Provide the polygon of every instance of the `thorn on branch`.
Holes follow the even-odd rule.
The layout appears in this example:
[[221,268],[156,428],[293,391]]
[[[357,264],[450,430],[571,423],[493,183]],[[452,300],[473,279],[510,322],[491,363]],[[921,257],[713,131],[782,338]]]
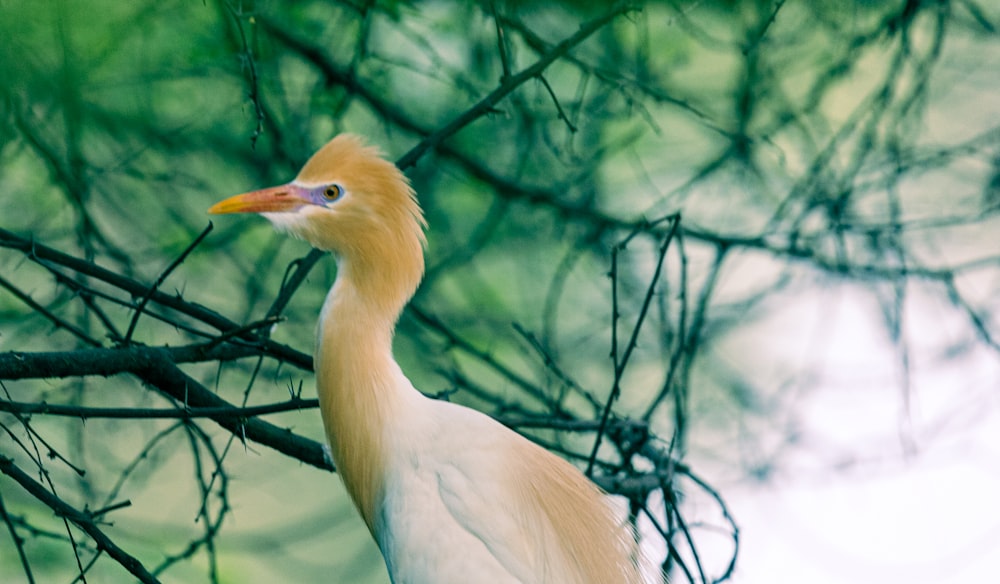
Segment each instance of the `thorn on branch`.
[[102,516],[119,509],[130,507],[132,504],[130,500],[125,500],[107,506],[94,511],[86,511],[91,518],[96,520]]

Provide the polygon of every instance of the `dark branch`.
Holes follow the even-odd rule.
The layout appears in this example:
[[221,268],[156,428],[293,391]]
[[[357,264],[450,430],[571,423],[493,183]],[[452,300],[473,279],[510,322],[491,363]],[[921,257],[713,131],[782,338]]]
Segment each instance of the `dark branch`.
[[0,472],[10,477],[36,498],[55,511],[57,515],[70,521],[81,529],[93,539],[99,550],[105,552],[121,565],[130,573],[144,583],[149,584],[158,584],[159,580],[148,571],[138,559],[124,551],[116,544],[97,526],[92,515],[77,509],[53,494],[41,484],[36,481],[14,464],[13,460],[5,456],[0,455]]

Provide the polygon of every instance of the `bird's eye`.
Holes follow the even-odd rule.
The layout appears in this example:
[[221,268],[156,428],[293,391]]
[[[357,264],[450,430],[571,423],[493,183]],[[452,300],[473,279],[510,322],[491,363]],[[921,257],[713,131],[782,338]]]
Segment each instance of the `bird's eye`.
[[339,185],[333,184],[328,186],[323,189],[323,197],[328,201],[334,201],[338,199],[342,194],[343,190]]

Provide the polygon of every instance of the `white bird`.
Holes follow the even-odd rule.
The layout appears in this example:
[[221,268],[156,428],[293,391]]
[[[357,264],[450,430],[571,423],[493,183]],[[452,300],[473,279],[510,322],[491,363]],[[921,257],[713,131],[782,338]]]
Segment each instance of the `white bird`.
[[260,213],[278,228],[336,255],[339,272],[320,313],[314,362],[321,413],[337,471],[380,549],[394,584],[509,583],[536,584],[622,584],[642,581],[634,559],[636,542],[601,492],[577,468],[476,410],[425,396],[415,389],[393,358],[392,341],[398,317],[420,283],[424,271],[425,220],[408,181],[398,169],[354,135],[338,135],[314,154],[291,183],[227,198],[210,208],[209,213]]

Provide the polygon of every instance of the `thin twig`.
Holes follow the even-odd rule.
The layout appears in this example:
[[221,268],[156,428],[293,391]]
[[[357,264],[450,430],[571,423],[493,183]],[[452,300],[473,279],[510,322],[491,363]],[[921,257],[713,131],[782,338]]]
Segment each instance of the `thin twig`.
[[[244,418],[230,415],[237,407],[217,395],[179,369],[173,357],[201,359],[198,346],[191,346],[178,353],[172,348],[135,346],[121,349],[92,349],[73,352],[74,361],[67,363],[66,353],[0,354],[0,379],[7,378],[77,376],[85,369],[92,375],[134,374],[150,386],[156,388],[187,408],[218,408],[217,413],[208,417],[220,426],[234,434],[267,446],[293,458],[325,470],[332,470],[332,466],[325,458],[320,444],[257,418]],[[208,352],[239,350],[239,347],[227,346],[213,349]]]
[[[266,318],[275,318],[281,313],[318,261],[327,254],[321,250],[314,248],[304,256],[290,263],[283,280],[278,294],[266,314]],[[294,265],[294,271],[290,270]]]
[[6,289],[35,312],[43,316],[50,321],[57,327],[66,330],[85,343],[94,347],[100,347],[102,344],[80,328],[70,323],[59,317],[37,302],[29,295],[20,290],[5,278],[0,275],[0,286]]
[[95,523],[92,516],[73,507],[47,490],[44,486],[33,479],[16,465],[12,459],[5,456],[0,455],[0,472],[10,477],[32,495],[54,511],[60,516],[70,521],[76,525],[93,539],[99,550],[105,552],[121,565],[130,573],[144,583],[149,584],[158,584],[159,580],[148,571],[138,559],[126,552],[114,543]]
[[146,305],[150,300],[154,293],[170,274],[175,269],[181,264],[194,249],[213,229],[213,225],[210,221],[207,226],[177,258],[166,268],[149,288],[136,307],[132,318],[123,340],[121,344],[129,345],[139,319]]
[[436,331],[443,336],[449,345],[453,346],[474,357],[516,385],[550,409],[554,414],[562,416],[566,414],[561,404],[554,400],[542,389],[494,357],[488,352],[480,349],[467,340],[456,333],[435,317],[414,304],[410,304],[407,308],[408,313],[429,328]]
[[513,327],[518,334],[522,336],[525,340],[541,358],[545,369],[551,372],[565,386],[573,390],[582,397],[588,400],[592,405],[596,407],[600,405],[596,398],[588,391],[583,388],[567,373],[563,370],[537,337],[518,323],[514,322]]
[[13,519],[8,513],[4,503],[2,490],[0,492],[0,517],[7,526],[12,540],[17,551],[22,570],[29,584],[34,584],[35,581],[31,566],[24,548],[24,539],[18,533],[15,527]]
[[577,133],[577,127],[573,124],[565,113],[553,89],[543,74],[539,74],[538,78],[549,94],[556,108],[558,117],[560,120],[564,121],[571,133]]
[[248,73],[249,92],[248,97],[253,105],[256,119],[256,127],[250,138],[251,149],[255,149],[258,138],[263,134],[263,126],[265,119],[264,108],[261,102],[260,85],[254,55],[247,38],[243,24],[244,13],[242,11],[242,6],[238,9],[228,1],[224,1],[224,5],[232,17],[240,40],[242,52],[242,62],[245,66]]
[[614,367],[613,385],[601,415],[601,425],[594,442],[587,468],[588,477],[591,473],[607,424],[613,403],[621,393],[620,383],[633,351],[638,343],[638,337],[652,301],[662,270],[667,252],[678,231],[680,220],[680,214],[673,214],[653,222],[658,223],[666,221],[672,224],[660,244],[656,265],[627,345],[620,359],[618,353],[617,325],[619,316],[617,296],[617,262],[618,254],[639,231],[633,232],[612,249],[612,266],[610,275],[612,280],[612,343],[611,356]]
[[495,110],[497,104],[504,98],[525,82],[540,75],[548,66],[585,40],[613,19],[636,8],[633,2],[619,0],[607,12],[582,25],[576,33],[561,42],[532,65],[504,80],[500,86],[474,105],[464,111],[450,122],[428,136],[397,161],[397,166],[404,170],[415,164],[424,154],[477,119]]
[[[21,237],[0,227],[0,246],[19,250],[30,259],[52,272],[51,262],[80,273],[97,279],[136,297],[149,293],[149,286],[88,261],[62,252],[29,239]],[[181,298],[154,290],[150,297],[151,301],[190,317],[223,332],[240,328],[244,325],[238,324],[203,306],[186,301]],[[243,334],[240,338],[259,347],[263,351],[280,361],[289,363],[303,370],[312,371],[312,356],[287,346],[248,332]]]
[[502,71],[501,82],[506,81],[511,75],[511,68],[508,55],[508,42],[497,7],[497,1],[491,0],[490,6],[496,30],[498,51],[501,61]]

